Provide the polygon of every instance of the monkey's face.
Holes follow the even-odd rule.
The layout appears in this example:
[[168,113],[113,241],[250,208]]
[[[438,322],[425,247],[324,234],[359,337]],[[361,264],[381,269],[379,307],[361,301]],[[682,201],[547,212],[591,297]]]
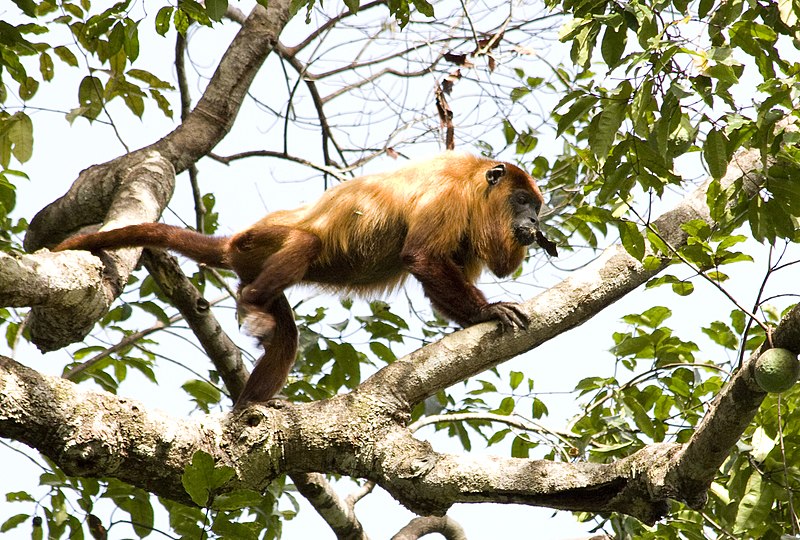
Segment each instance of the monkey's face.
[[541,202],[532,192],[521,189],[516,189],[512,191],[509,201],[512,211],[512,231],[515,238],[521,245],[529,245],[533,243],[537,240],[537,233],[539,230],[539,212],[541,208]]

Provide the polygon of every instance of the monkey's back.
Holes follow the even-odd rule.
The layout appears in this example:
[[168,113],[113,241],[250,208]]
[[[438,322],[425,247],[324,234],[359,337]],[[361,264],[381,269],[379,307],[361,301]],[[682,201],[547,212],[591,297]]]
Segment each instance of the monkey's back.
[[469,155],[449,152],[430,160],[412,163],[395,171],[359,177],[327,190],[317,202],[293,211],[279,212],[266,216],[262,222],[295,227],[313,233],[321,239],[322,247],[320,255],[312,264],[303,280],[363,294],[382,293],[400,286],[407,275],[403,264],[402,253],[408,242],[424,244],[429,253],[448,255],[460,250],[468,257],[471,250],[462,247],[470,217],[470,207],[483,181],[483,171],[491,161]]

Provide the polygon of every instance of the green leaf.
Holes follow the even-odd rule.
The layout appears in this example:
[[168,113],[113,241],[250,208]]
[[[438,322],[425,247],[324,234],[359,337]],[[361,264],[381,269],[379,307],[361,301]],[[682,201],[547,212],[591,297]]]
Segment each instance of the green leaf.
[[698,8],[698,15],[700,19],[703,19],[709,14],[715,3],[715,0],[700,0]]
[[687,296],[691,294],[694,290],[694,286],[691,282],[683,281],[684,282],[679,282],[672,284],[673,293],[674,292],[680,296]]
[[509,383],[512,390],[515,390],[524,379],[523,373],[516,371],[511,371],[509,378]]
[[36,5],[33,0],[12,0],[23,13],[29,17],[36,17]]
[[762,524],[769,518],[774,498],[769,483],[762,481],[761,475],[758,471],[753,470],[747,482],[744,495],[738,505],[736,512],[736,516],[733,530],[733,534],[740,535]]
[[707,327],[702,328],[702,332],[706,334],[714,342],[728,349],[735,350],[738,348],[738,339],[727,324],[720,321],[714,321]]
[[61,60],[68,65],[74,67],[78,67],[78,62],[77,57],[73,54],[71,50],[64,46],[58,46],[53,49],[53,51],[59,58]]
[[534,398],[533,401],[531,414],[533,418],[539,419],[544,416],[548,415],[549,412],[544,402],[538,398]]
[[139,69],[133,68],[126,72],[127,76],[140,80],[146,83],[149,87],[157,89],[171,89],[174,87],[169,83],[162,80],[150,72]]
[[781,20],[787,27],[794,28],[798,21],[798,16],[794,8],[794,0],[778,0],[778,9]]
[[645,245],[644,238],[639,228],[635,223],[628,221],[621,221],[617,224],[620,235],[620,240],[628,253],[635,258],[640,261],[644,258],[645,250]]
[[716,282],[720,283],[729,279],[729,275],[719,271],[713,270],[706,273],[708,278]]
[[103,83],[99,78],[91,76],[85,76],[82,80],[79,86],[78,98],[80,105],[78,114],[90,120],[96,119],[102,111],[103,105],[103,100],[102,96],[103,90]]
[[369,345],[372,352],[379,358],[388,364],[392,363],[396,360],[396,356],[390,348],[384,344],[376,341],[371,341]]
[[664,322],[665,321],[672,316],[672,311],[668,308],[664,306],[653,306],[642,313],[630,314],[623,316],[622,320],[628,324],[643,326],[654,329],[662,327]]
[[6,135],[11,144],[11,150],[16,160],[21,163],[25,163],[32,157],[33,147],[33,126],[30,117],[22,111],[15,113],[12,117],[13,124]]
[[530,449],[532,445],[527,441],[518,436],[516,436],[512,442],[511,449],[511,456],[515,458],[528,458]]
[[30,514],[17,514],[7,519],[0,527],[0,532],[7,532],[21,524],[30,519]]
[[632,416],[637,427],[646,435],[656,440],[656,432],[654,423],[638,400],[626,392],[623,396],[623,401]]
[[518,101],[527,95],[531,93],[531,89],[526,87],[514,87],[510,93],[510,97],[512,102],[516,102]]
[[613,348],[613,352],[619,357],[634,356],[650,347],[652,343],[650,336],[641,336],[631,337],[629,336],[624,339],[617,345]]
[[487,447],[502,441],[508,434],[511,434],[511,430],[507,428],[498,431],[491,436],[487,441]]
[[16,492],[10,492],[6,493],[6,500],[9,502],[35,502],[36,500],[28,493],[24,491],[18,491]]
[[576,17],[568,21],[560,28],[558,37],[561,42],[566,42],[573,39],[583,30],[584,26],[590,25],[592,23],[592,19],[580,18]]
[[221,21],[226,12],[228,8],[228,0],[205,0],[206,13],[210,19],[218,22]]
[[151,88],[150,93],[151,97],[156,101],[157,105],[164,115],[169,118],[173,118],[173,113],[171,105],[167,99],[157,90]]
[[35,79],[31,77],[27,77],[19,84],[19,94],[20,98],[27,101],[33,97],[38,89],[40,83]]
[[703,147],[703,157],[707,164],[711,175],[716,179],[721,178],[727,170],[728,162],[727,139],[722,131],[713,128],[709,132]]
[[163,6],[158,12],[156,16],[155,23],[155,28],[157,33],[162,36],[166,34],[170,27],[170,23],[172,15],[174,8],[170,6]]
[[109,58],[122,50],[124,42],[125,31],[124,24],[119,20],[113,27],[109,35],[108,42],[108,48],[105,54]]
[[193,454],[191,463],[186,467],[182,476],[182,484],[194,502],[200,506],[206,507],[211,500],[212,494],[234,477],[235,473],[234,469],[226,466],[216,467],[212,456],[201,450],[199,450]]
[[118,480],[110,479],[103,497],[113,500],[116,505],[130,515],[130,520],[136,533],[140,538],[148,535],[153,531],[154,517],[154,512],[150,500],[150,495],[141,489],[133,487]]
[[600,377],[589,377],[583,379],[576,384],[575,389],[577,391],[581,391],[581,393],[585,393],[589,391],[601,388],[607,384],[608,380],[604,378]]
[[165,325],[170,325],[170,319],[160,304],[150,301],[142,301],[140,302],[133,302],[132,305],[156,317],[159,321]]
[[589,144],[594,155],[599,159],[605,159],[612,146],[624,119],[632,89],[630,82],[626,80],[621,83],[613,94],[603,101],[605,105],[597,118],[593,120],[589,134]]
[[744,330],[746,322],[746,315],[742,311],[736,310],[732,310],[730,313],[731,324],[734,330],[738,334],[742,334]]
[[577,98],[570,108],[558,120],[556,137],[562,135],[567,128],[571,127],[576,120],[583,117],[598,100],[597,96],[589,95],[588,95]]
[[216,387],[206,381],[196,380],[190,380],[182,385],[182,389],[192,396],[193,399],[203,411],[208,412],[210,404],[215,404],[219,402],[221,398],[221,393]]
[[40,62],[40,72],[44,81],[52,81],[54,74],[54,66],[53,61],[51,56],[45,52],[42,52],[39,58]]
[[627,39],[627,26],[622,24],[616,29],[611,26],[606,26],[601,46],[601,53],[604,60],[609,67],[613,68],[617,66],[625,50]]
[[139,55],[138,23],[126,18],[125,23],[124,41],[123,44],[125,53],[131,62],[135,61]]
[[754,430],[751,442],[752,449],[750,453],[753,459],[757,462],[763,462],[776,445],[776,441],[767,434],[763,427],[759,426]]
[[423,15],[427,17],[434,17],[434,9],[433,5],[426,0],[412,0],[414,7]]

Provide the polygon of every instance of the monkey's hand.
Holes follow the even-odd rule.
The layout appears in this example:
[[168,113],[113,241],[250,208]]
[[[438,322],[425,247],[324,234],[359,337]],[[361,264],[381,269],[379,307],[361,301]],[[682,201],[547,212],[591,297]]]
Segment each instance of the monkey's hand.
[[483,306],[480,310],[477,316],[473,319],[473,323],[482,322],[492,320],[498,320],[501,324],[502,329],[506,329],[519,328],[524,329],[528,327],[529,323],[529,318],[517,303],[509,302],[498,302]]

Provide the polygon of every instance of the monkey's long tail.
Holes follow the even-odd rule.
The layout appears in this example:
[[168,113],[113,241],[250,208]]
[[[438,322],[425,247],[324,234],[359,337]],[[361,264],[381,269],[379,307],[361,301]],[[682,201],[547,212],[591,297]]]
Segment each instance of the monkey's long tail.
[[234,407],[236,409],[242,408],[253,402],[263,402],[270,399],[282,389],[294,364],[298,347],[298,332],[293,315],[293,311],[285,295],[280,293],[269,307],[268,312],[275,320],[275,328],[268,343],[264,343],[265,352],[258,361]]
[[102,249],[112,249],[126,247],[154,247],[167,248],[175,251],[198,262],[217,267],[227,268],[228,266],[224,259],[225,249],[227,238],[209,236],[175,226],[157,223],[142,223],[111,230],[75,236],[67,239],[56,246],[52,251],[77,250],[95,251]]

